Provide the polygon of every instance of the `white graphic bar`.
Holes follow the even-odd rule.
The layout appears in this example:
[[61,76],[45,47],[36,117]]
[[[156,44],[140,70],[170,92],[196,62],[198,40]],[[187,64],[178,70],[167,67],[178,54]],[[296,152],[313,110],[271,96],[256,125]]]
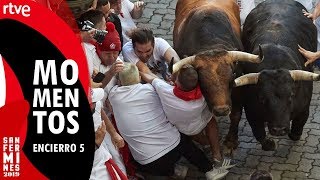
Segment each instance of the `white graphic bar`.
[[4,106],[5,105],[6,95],[6,82],[4,69],[3,62],[1,54],[0,55],[0,107]]

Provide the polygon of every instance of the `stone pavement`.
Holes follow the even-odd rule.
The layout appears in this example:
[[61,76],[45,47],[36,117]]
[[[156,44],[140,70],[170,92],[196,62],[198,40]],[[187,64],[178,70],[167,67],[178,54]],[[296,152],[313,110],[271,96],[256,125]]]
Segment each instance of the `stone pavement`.
[[[310,108],[310,115],[307,123],[304,128],[304,133],[301,139],[297,142],[290,141],[287,136],[279,138],[275,138],[277,145],[277,150],[275,151],[269,152],[261,150],[261,145],[257,143],[252,134],[251,129],[244,116],[239,124],[239,139],[240,143],[239,147],[234,155],[235,159],[239,161],[238,165],[230,170],[230,172],[225,179],[229,180],[238,179],[248,180],[250,174],[257,169],[262,170],[266,170],[271,172],[275,180],[308,179],[320,179],[320,146],[319,142],[320,136],[320,83],[315,81],[314,86],[313,95]],[[175,18],[175,8],[177,0],[143,0],[146,2],[146,6],[143,16],[137,22],[138,27],[147,27],[151,28],[156,36],[164,38],[172,45],[172,39],[173,25]],[[224,138],[228,130],[229,124],[229,118],[225,117],[219,119],[220,138]],[[187,180],[205,179],[204,175],[196,170],[193,166],[188,164],[189,168]],[[256,0],[256,4],[262,1],[263,0]],[[207,156],[211,156],[209,152]]]

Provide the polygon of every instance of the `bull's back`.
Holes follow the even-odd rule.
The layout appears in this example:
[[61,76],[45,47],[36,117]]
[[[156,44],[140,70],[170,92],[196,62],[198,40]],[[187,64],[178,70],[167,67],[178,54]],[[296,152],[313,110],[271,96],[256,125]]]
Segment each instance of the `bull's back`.
[[316,28],[310,19],[309,19],[303,15],[302,10],[304,7],[299,3],[295,1],[289,0],[267,0],[267,1],[260,3],[248,16],[245,22],[243,30],[243,43],[246,51],[252,52],[254,48],[261,44],[273,43],[279,45],[286,46],[290,48],[297,53],[297,44],[299,44],[307,49],[312,51],[316,51],[317,43],[316,45],[317,32]]
[[[175,15],[176,15],[174,30],[173,35],[174,33],[173,39],[175,48],[180,48],[181,44],[186,43],[181,39],[185,36],[187,36],[185,28],[192,31],[197,31],[197,29],[192,29],[195,24],[195,26],[199,25],[203,27],[209,26],[204,21],[208,16],[207,20],[217,15],[215,15],[216,12],[218,17],[222,15],[218,14],[223,14],[227,19],[223,22],[227,21],[231,28],[232,33],[238,38],[240,38],[240,25],[239,8],[237,4],[236,4],[234,0],[179,0],[177,3]],[[216,22],[217,18],[214,18],[212,20]],[[214,29],[210,33],[216,33]],[[199,21],[195,22],[195,19]],[[216,31],[220,31],[217,28]]]

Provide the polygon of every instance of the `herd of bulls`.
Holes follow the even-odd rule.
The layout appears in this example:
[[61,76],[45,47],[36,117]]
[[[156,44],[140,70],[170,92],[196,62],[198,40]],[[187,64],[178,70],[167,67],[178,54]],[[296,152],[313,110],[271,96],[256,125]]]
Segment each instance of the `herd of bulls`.
[[224,145],[224,154],[230,154],[238,147],[238,127],[243,108],[255,138],[262,144],[262,150],[275,150],[275,142],[266,136],[265,123],[271,135],[279,136],[288,135],[294,141],[299,140],[303,132],[303,128],[309,116],[309,109],[313,87],[313,81],[320,80],[320,75],[313,73],[312,65],[304,66],[306,59],[298,52],[298,44],[311,51],[317,51],[317,30],[312,21],[303,15],[302,9],[306,9],[300,3],[290,0],[266,0],[253,9],[246,19],[241,31],[239,7],[234,0],[178,0],[175,13],[176,17],[174,28],[174,47],[180,57],[187,57],[172,66],[173,72],[177,72],[183,64],[189,63],[195,67],[199,75],[200,87],[210,109],[217,116],[224,116],[229,115],[231,122],[228,134],[225,138]]

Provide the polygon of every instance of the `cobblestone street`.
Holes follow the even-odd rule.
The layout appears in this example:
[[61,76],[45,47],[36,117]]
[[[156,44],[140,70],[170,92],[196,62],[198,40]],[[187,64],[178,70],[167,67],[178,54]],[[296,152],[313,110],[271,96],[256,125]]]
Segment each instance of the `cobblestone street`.
[[[273,175],[275,180],[310,179],[320,179],[320,146],[319,142],[320,136],[320,83],[315,81],[314,86],[313,95],[310,108],[310,115],[307,123],[304,128],[304,132],[302,138],[297,142],[291,141],[287,136],[279,138],[274,137],[277,144],[277,150],[269,152],[261,150],[261,144],[258,144],[252,134],[251,128],[245,118],[243,116],[239,127],[239,139],[240,143],[239,147],[233,157],[240,163],[232,169],[226,178],[227,180],[236,179],[240,179],[247,180],[252,172],[257,169],[270,171]],[[174,19],[175,21],[175,8],[177,0],[144,0],[146,3],[146,8],[144,11],[143,17],[137,21],[138,27],[147,27],[151,28],[156,36],[164,38],[172,45],[173,36],[172,38]],[[225,117],[219,119],[220,137],[224,138],[228,130],[229,124],[229,118]],[[190,166],[187,179],[191,180],[200,179],[205,179],[204,175],[196,170],[191,164]],[[256,0],[256,5],[262,0]]]

